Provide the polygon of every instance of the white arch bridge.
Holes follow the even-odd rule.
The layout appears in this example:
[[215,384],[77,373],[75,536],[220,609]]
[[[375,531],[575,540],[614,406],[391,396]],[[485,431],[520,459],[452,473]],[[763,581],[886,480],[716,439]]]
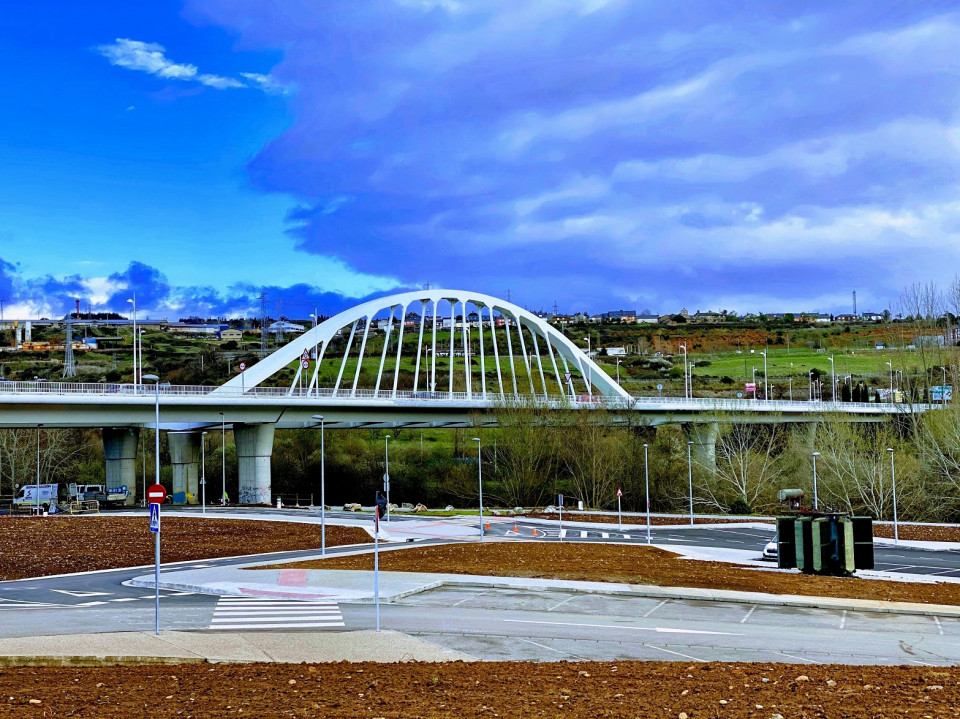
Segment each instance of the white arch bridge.
[[317,427],[316,415],[323,415],[326,427],[446,427],[496,424],[496,410],[507,404],[533,401],[557,410],[606,408],[612,421],[657,424],[672,422],[708,422],[719,413],[735,413],[746,421],[808,421],[829,411],[863,421],[879,421],[886,415],[927,409],[902,405],[633,397],[559,330],[525,309],[486,294],[442,289],[403,293],[373,300],[340,313],[314,327],[218,387],[21,382],[0,382],[0,427],[103,427],[108,483],[133,487],[138,429],[154,426],[155,401],[161,404],[161,427],[169,432],[175,501],[195,501],[202,431],[231,427],[237,446],[242,503],[270,503],[270,459],[275,428]]

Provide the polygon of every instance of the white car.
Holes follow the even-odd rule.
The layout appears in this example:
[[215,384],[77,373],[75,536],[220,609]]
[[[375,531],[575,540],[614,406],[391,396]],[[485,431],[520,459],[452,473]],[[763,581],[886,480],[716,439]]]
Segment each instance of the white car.
[[778,560],[778,543],[776,537],[765,545],[762,554],[762,558],[766,560],[770,560],[774,561]]

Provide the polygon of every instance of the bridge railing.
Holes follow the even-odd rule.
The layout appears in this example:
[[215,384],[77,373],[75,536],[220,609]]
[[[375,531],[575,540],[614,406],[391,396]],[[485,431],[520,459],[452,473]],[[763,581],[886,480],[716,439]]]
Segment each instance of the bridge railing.
[[263,398],[285,398],[291,401],[309,401],[319,399],[340,399],[364,401],[434,402],[441,403],[453,402],[486,406],[499,402],[528,401],[542,402],[552,407],[572,407],[615,409],[643,409],[681,412],[694,411],[792,413],[816,411],[867,414],[895,414],[911,411],[925,411],[941,405],[917,404],[866,403],[790,400],[762,400],[723,398],[637,397],[624,398],[595,395],[535,395],[503,396],[495,392],[404,391],[339,388],[291,388],[287,387],[221,388],[214,386],[160,384],[158,389],[153,384],[113,383],[86,383],[0,380],[0,394],[116,396],[153,396],[157,389],[162,397],[182,396],[202,397],[218,389],[218,396],[225,399],[246,398],[253,400]]

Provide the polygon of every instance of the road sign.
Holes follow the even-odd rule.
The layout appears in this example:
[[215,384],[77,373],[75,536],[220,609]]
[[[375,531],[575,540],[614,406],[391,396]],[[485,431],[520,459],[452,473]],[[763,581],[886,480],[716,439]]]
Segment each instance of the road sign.
[[309,360],[308,359],[304,359],[301,361],[301,365],[303,369],[308,369],[310,364]]
[[616,496],[618,499],[622,497],[623,495],[622,488],[619,488],[619,486],[616,492]]
[[658,383],[656,387],[658,391],[659,391],[663,389],[663,385],[659,383]]
[[147,489],[147,499],[150,504],[161,504],[166,500],[167,493],[164,487],[160,484],[154,484]]
[[149,527],[151,532],[158,533],[160,532],[160,504],[156,503],[152,503],[150,506],[150,522]]
[[389,474],[384,474],[383,477],[383,481],[384,491],[388,491],[389,488],[390,478]]
[[301,360],[305,361],[309,360],[310,356],[309,351],[305,348],[301,356]]
[[247,366],[245,362],[241,361],[238,366],[241,372],[245,371],[245,370]]
[[558,496],[558,506],[562,507],[563,505],[563,496],[564,495],[560,494]]
[[737,399],[742,398],[743,394],[743,392],[739,391],[736,393]]

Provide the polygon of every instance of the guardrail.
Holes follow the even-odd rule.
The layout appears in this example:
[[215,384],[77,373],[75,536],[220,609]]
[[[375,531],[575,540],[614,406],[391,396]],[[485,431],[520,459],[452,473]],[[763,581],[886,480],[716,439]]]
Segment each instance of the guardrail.
[[596,395],[501,395],[495,392],[401,391],[386,390],[317,388],[311,389],[257,386],[248,389],[213,386],[95,383],[0,381],[0,394],[109,397],[114,396],[141,396],[151,400],[157,391],[161,397],[207,397],[213,394],[218,399],[285,399],[291,401],[311,401],[321,399],[404,402],[471,403],[483,406],[504,402],[538,402],[554,408],[591,407],[620,410],[639,409],[670,411],[702,411],[783,413],[834,412],[864,414],[898,414],[913,411],[925,411],[943,405],[891,403],[862,403],[823,401],[734,399],[730,398],[696,398],[645,396],[625,398]]

